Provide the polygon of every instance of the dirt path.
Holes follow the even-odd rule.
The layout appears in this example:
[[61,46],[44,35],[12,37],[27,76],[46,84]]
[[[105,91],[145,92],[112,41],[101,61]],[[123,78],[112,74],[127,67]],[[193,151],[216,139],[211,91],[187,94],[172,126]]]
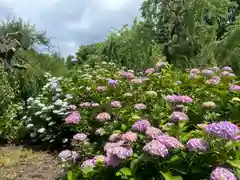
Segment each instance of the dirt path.
[[0,180],[55,180],[59,175],[61,171],[57,158],[52,155],[47,153],[48,152],[43,152],[39,151],[39,152],[24,148],[20,146],[6,146],[4,147],[0,147]]

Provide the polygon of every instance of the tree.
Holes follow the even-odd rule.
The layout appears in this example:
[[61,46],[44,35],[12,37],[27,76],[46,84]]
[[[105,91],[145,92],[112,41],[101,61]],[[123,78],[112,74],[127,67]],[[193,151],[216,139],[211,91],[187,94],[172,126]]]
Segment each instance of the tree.
[[146,21],[152,24],[152,30],[154,34],[154,39],[159,43],[164,44],[164,50],[163,52],[169,62],[172,63],[181,65],[195,66],[207,64],[211,64],[218,59],[215,53],[220,46],[225,41],[227,41],[226,36],[228,29],[235,25],[237,17],[239,13],[239,2],[224,0],[215,1],[215,0],[202,1],[196,0],[148,0],[143,2],[141,7],[142,15]]

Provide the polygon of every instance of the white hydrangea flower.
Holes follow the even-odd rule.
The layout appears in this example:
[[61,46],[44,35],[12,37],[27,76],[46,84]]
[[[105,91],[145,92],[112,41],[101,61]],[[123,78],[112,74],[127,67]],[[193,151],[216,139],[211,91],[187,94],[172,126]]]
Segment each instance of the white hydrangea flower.
[[63,143],[67,143],[68,141],[68,139],[66,138],[62,140]]
[[41,114],[42,112],[43,111],[38,111],[33,115],[37,116]]
[[45,107],[45,104],[41,103],[39,103],[38,106],[42,108]]
[[59,111],[57,110],[53,110],[54,115],[55,114],[59,114]]
[[51,122],[47,125],[51,126],[55,124],[55,122]]
[[36,132],[32,132],[30,135],[30,137],[34,138],[38,135],[37,134]]
[[43,112],[47,112],[48,111],[48,107],[44,106],[46,107],[43,107],[42,110]]
[[27,126],[25,127],[30,128],[34,126],[35,125],[31,124],[27,124]]
[[74,97],[70,94],[66,94],[65,98],[66,97],[68,99],[72,99]]
[[53,117],[48,117],[47,116],[46,121],[50,121],[52,118]]
[[39,128],[37,132],[40,133],[44,133],[46,129],[44,128],[40,128],[40,130]]
[[63,103],[63,101],[59,99],[55,101],[54,104],[54,105],[61,106]]
[[89,91],[91,90],[91,87],[86,87],[86,90]]
[[27,99],[27,103],[30,104],[35,100],[31,97]]
[[55,106],[51,105],[47,107],[49,110],[54,109],[54,107]]

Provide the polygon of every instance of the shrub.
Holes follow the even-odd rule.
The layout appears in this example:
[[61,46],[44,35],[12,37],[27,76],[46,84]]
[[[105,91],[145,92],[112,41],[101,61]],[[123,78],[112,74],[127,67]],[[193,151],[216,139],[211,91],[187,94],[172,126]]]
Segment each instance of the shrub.
[[29,106],[25,122],[31,136],[40,141],[62,143],[69,143],[69,148],[58,155],[65,161],[74,160],[67,175],[78,178],[105,179],[109,178],[124,179],[150,179],[162,177],[169,178],[185,178],[189,179],[208,178],[213,170],[212,176],[215,176],[213,169],[224,172],[229,175],[237,174],[239,155],[239,141],[239,128],[233,123],[239,123],[239,113],[240,97],[238,77],[234,75],[230,67],[219,68],[215,67],[207,69],[193,69],[185,72],[173,71],[166,62],[157,63],[157,68],[149,68],[142,72],[134,72],[130,70],[119,69],[115,64],[102,62],[92,66],[86,65],[81,68],[72,71],[71,75],[66,78],[59,78],[49,77],[49,82],[43,87],[42,92],[37,98],[28,100]]
[[0,70],[0,92],[1,90],[0,97],[0,139],[3,140],[12,140],[18,137],[18,133],[21,127],[21,121],[19,121],[17,117],[19,113],[20,113],[22,109],[20,108],[22,107],[21,103],[15,103],[14,100],[15,95],[12,88],[8,82],[8,74]]

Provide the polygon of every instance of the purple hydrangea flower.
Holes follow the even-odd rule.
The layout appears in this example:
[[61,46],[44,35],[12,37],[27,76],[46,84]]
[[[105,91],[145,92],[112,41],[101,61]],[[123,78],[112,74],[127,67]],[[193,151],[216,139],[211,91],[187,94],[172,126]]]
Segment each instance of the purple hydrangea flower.
[[240,131],[237,125],[234,124],[228,121],[219,121],[221,122],[216,122],[209,124],[204,127],[205,132],[206,132],[210,135],[221,138],[234,140],[236,136],[237,136]]
[[106,143],[104,147],[104,151],[108,151],[110,149],[115,147],[119,147],[123,145],[124,143],[124,141],[117,141],[119,142],[110,143]]
[[163,134],[161,135],[156,137],[156,140],[163,144],[164,145],[169,149],[174,148],[184,148],[184,146],[179,140],[174,137],[166,135],[167,134]]
[[123,147],[119,146],[121,147],[115,147],[107,149],[107,155],[114,155],[121,159],[126,159],[131,156],[133,155],[133,151],[132,148],[127,148]]
[[108,166],[114,167],[118,166],[121,162],[121,159],[118,157],[114,155],[108,155],[104,160],[105,164]]
[[134,107],[134,109],[139,110],[141,110],[146,109],[146,105],[145,105],[141,103],[137,104],[135,104]]
[[206,77],[211,76],[215,73],[211,70],[202,70],[201,74],[204,76],[208,76]]
[[89,166],[87,167],[91,166],[89,167],[94,167],[95,165],[94,161],[92,160],[94,159],[89,159],[85,160],[81,165],[81,169],[82,168]]
[[149,126],[151,127],[147,127],[145,134],[149,137],[153,139],[154,139],[158,136],[164,133],[158,128],[154,127]]
[[144,119],[143,120],[139,120],[133,124],[132,129],[134,131],[140,132],[144,132],[148,129],[146,128],[151,126],[151,125],[149,121]]
[[226,168],[220,167],[216,167],[212,172],[210,176],[210,180],[236,180],[238,179],[236,175]]
[[240,92],[240,85],[231,85],[230,87],[230,91],[235,91]]
[[73,138],[75,140],[81,141],[85,141],[87,139],[87,135],[83,133],[78,133],[74,135]]
[[118,83],[118,81],[113,79],[108,79],[108,84],[113,87],[115,87]]
[[222,71],[226,71],[231,72],[233,71],[231,67],[227,66],[226,66],[222,68]]
[[134,74],[130,72],[124,71],[125,72],[121,72],[121,76],[123,76],[125,78],[130,80],[131,79],[134,77]]
[[79,154],[75,151],[65,150],[63,151],[62,151],[58,154],[60,155],[58,155],[62,162],[65,162],[70,160],[74,162],[76,161],[79,156]]
[[208,150],[209,146],[208,144],[204,139],[200,138],[193,138],[189,140],[186,145],[189,151],[197,151],[204,152]]
[[221,79],[217,76],[214,77],[206,81],[205,83],[211,85],[215,85],[219,84]]
[[188,116],[183,112],[180,112],[177,111],[173,112],[170,118],[171,121],[173,122],[184,121],[188,120]]
[[164,157],[168,156],[168,149],[162,144],[158,141],[154,140],[153,140],[149,142],[143,147],[143,151],[153,156],[157,156]]
[[178,103],[192,103],[193,101],[193,99],[192,98],[188,96],[174,95],[169,95],[168,94],[167,99],[169,102]]

